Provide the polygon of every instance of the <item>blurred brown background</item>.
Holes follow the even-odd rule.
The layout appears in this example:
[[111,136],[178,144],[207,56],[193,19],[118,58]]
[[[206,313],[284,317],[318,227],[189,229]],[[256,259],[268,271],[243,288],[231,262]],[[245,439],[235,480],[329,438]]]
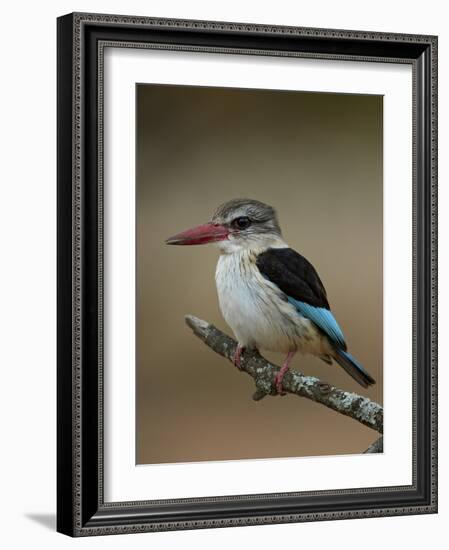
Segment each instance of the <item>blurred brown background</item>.
[[[375,432],[348,418],[305,399],[292,396],[265,399],[256,403],[251,398],[254,388],[253,381],[197,339],[183,321],[187,312],[209,321],[230,333],[219,311],[214,276],[219,251],[214,246],[168,247],[163,241],[175,233],[209,220],[217,205],[234,197],[251,197],[268,203],[277,208],[285,240],[313,263],[325,284],[333,312],[342,328],[350,351],[378,381],[372,389],[364,390],[337,365],[329,366],[314,357],[296,355],[292,367],[382,403],[382,97],[372,96],[155,85],[137,85],[137,439],[136,460],[137,464],[360,453],[376,439]],[[279,365],[282,355],[269,354]]]

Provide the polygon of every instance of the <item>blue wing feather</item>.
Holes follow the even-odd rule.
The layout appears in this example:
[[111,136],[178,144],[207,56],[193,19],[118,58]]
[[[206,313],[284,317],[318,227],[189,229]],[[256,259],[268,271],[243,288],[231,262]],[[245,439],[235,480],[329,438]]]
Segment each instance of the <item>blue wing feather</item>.
[[344,336],[341,329],[338,324],[331,311],[325,308],[312,306],[308,304],[294,299],[288,296],[288,301],[296,308],[299,313],[313,322],[327,335],[333,344],[346,351],[346,345]]

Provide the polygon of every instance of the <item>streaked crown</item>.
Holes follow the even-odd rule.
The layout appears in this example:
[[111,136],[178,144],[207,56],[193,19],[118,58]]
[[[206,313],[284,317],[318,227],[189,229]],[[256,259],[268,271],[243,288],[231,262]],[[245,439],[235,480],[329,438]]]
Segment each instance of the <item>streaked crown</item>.
[[219,206],[216,210],[212,218],[212,222],[234,227],[241,230],[245,230],[249,233],[265,233],[272,232],[280,235],[281,233],[275,209],[269,205],[253,199],[240,198],[238,199],[233,199]]
[[[278,221],[275,209],[271,206],[253,199],[243,198],[233,199],[219,206],[216,210],[212,218],[212,223],[223,225],[230,229],[230,234],[228,241],[241,248],[245,248],[255,246],[263,246],[271,240],[277,240],[281,238],[281,230]],[[221,248],[226,247],[226,243],[222,244]]]

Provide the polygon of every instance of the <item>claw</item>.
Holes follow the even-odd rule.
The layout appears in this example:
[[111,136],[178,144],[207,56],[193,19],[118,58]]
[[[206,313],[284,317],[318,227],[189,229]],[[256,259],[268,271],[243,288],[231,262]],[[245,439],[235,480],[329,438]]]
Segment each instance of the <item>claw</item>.
[[280,371],[276,376],[275,381],[276,390],[278,395],[283,396],[287,395],[285,391],[283,391],[283,387],[282,383],[283,375],[282,376]]
[[238,344],[235,350],[233,361],[234,365],[238,368],[241,369],[241,355],[245,348],[239,344]]
[[282,381],[286,373],[289,369],[290,363],[296,352],[289,352],[286,358],[282,367],[275,377],[275,384],[277,393],[281,396],[285,396],[287,394],[283,390]]

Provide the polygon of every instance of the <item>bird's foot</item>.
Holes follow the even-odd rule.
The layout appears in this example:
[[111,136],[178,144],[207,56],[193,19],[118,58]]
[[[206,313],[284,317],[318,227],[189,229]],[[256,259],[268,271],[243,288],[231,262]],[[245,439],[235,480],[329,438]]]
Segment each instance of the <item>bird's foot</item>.
[[283,396],[287,395],[285,391],[283,391],[283,386],[282,384],[283,376],[288,369],[288,367],[284,373],[282,373],[282,368],[277,374],[275,380],[275,384],[276,390],[278,395]]
[[234,365],[239,369],[241,369],[241,355],[245,348],[239,344],[238,344],[235,350],[233,361]]
[[286,392],[283,390],[283,386],[282,382],[284,377],[286,373],[289,369],[290,363],[292,359],[296,352],[289,352],[282,367],[277,374],[275,378],[275,385],[277,393],[281,396],[285,396]]

